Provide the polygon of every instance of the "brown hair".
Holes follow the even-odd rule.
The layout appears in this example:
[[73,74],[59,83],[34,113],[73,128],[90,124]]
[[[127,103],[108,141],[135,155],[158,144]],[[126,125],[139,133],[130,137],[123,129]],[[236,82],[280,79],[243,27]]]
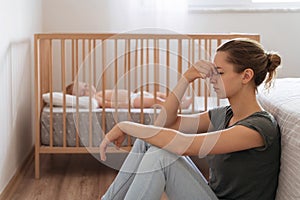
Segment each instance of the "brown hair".
[[[272,79],[276,76],[276,68],[280,65],[281,61],[281,57],[277,53],[273,52],[265,52],[261,44],[253,40],[247,39],[234,39],[229,41],[228,41],[223,44],[217,48],[217,51],[227,52],[227,62],[233,64],[236,72],[239,73],[243,72],[245,69],[249,68],[254,71],[254,82],[256,87],[259,86],[265,79],[265,83],[266,89],[270,87],[272,83]],[[268,77],[266,78],[267,73]]]
[[74,83],[69,84],[66,88],[66,94],[73,95],[73,93]]

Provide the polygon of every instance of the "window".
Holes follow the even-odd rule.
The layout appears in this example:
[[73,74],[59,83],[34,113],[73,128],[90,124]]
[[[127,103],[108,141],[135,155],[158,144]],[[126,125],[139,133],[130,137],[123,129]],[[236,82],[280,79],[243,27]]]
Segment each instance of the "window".
[[221,10],[221,11],[225,10],[232,11],[236,10],[237,11],[252,11],[250,10],[259,11],[259,10],[266,11],[266,10],[273,11],[271,10],[278,11],[300,11],[300,0],[225,0],[188,0],[189,4],[189,10],[205,10],[209,11],[211,10],[216,11]]
[[252,0],[253,3],[287,3],[296,2],[300,2],[300,0]]

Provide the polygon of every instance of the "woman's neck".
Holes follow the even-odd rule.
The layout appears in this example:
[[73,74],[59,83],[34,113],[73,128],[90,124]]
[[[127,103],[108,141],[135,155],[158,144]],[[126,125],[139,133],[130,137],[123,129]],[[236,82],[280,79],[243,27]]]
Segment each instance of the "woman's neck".
[[253,93],[249,93],[243,94],[241,93],[234,97],[230,98],[228,98],[233,112],[233,117],[234,121],[238,121],[256,112],[262,111],[262,109],[258,102],[257,101],[256,97],[255,92]]

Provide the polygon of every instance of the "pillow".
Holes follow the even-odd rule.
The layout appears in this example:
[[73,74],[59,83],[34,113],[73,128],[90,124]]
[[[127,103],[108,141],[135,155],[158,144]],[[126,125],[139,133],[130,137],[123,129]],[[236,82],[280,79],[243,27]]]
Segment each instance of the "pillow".
[[[56,106],[63,106],[63,93],[59,92],[52,92],[53,101],[53,105]],[[79,104],[79,108],[89,108],[89,96],[80,96],[78,99]],[[66,106],[69,107],[76,107],[76,96],[72,95],[66,94]],[[44,102],[50,104],[50,93],[46,93],[42,95],[43,97]],[[99,108],[97,100],[94,98],[92,98],[92,109]]]

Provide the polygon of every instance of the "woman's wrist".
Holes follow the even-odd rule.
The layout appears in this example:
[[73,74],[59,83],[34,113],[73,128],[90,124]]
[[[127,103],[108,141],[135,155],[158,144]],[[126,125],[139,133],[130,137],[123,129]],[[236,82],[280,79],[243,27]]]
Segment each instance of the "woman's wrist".
[[188,86],[189,85],[191,81],[186,78],[184,74],[179,80],[177,85],[181,84],[180,85]]
[[[190,83],[183,75],[178,82],[177,85],[173,91],[177,97],[183,96],[183,95]],[[180,97],[179,99],[181,99]]]
[[188,84],[191,82],[188,78],[185,72],[180,79],[179,82],[182,82]]

